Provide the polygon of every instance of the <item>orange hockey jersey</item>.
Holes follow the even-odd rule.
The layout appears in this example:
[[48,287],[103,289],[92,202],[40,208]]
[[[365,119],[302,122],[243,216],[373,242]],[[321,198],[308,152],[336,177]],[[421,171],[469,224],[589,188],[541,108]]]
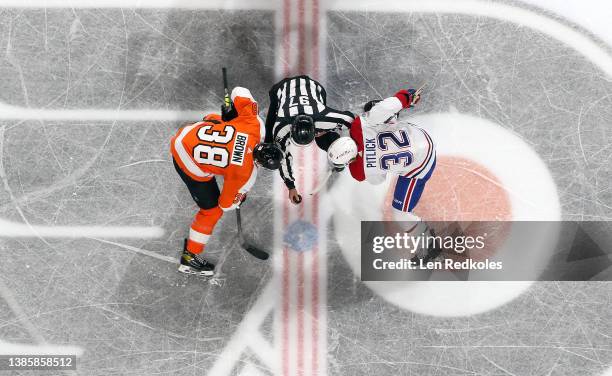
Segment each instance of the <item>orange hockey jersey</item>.
[[224,122],[218,114],[207,115],[202,122],[189,125],[179,130],[171,142],[171,151],[174,159],[185,174],[197,181],[208,181],[215,175],[220,175],[224,177],[223,189],[219,198],[219,205],[224,211],[233,209],[239,204],[242,197],[252,186],[255,182],[257,171],[253,158],[253,148],[264,139],[265,126],[258,114],[258,106],[248,90],[237,86],[232,92],[232,99],[238,116],[230,121]]

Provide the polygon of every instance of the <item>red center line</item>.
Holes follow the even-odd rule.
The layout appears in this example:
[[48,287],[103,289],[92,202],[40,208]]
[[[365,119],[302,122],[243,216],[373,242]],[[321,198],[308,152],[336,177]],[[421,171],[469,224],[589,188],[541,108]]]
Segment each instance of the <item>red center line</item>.
[[298,342],[297,351],[297,375],[304,375],[304,278],[304,257],[303,252],[299,252],[297,263],[298,273],[298,281],[297,309],[298,313],[297,322],[297,338]]
[[[288,319],[289,313],[289,295],[290,291],[289,286],[289,251],[286,246],[283,246],[283,269],[282,302],[282,326],[283,366],[283,375],[289,376],[289,323]],[[283,207],[283,222],[285,225],[288,221],[289,212],[286,203]]]
[[[312,0],[312,45],[311,65],[308,60],[305,13],[306,0],[297,0],[298,22],[297,26],[298,38],[298,59],[297,64],[291,62],[291,13],[293,0],[284,0],[282,36],[283,60],[283,71],[285,76],[296,73],[305,74],[312,73],[317,79],[319,74],[319,0]],[[283,246],[283,286],[282,325],[283,349],[282,353],[283,369],[283,375],[290,376],[290,362],[291,348],[290,329],[291,281],[290,264],[294,253],[289,247]],[[305,255],[300,251],[297,255],[297,297],[297,318],[297,345],[296,349],[297,375],[303,375],[305,355],[304,347],[305,333]],[[319,361],[318,353],[319,347],[319,303],[320,297],[318,244],[314,244],[312,251],[311,279],[312,287],[312,324],[310,336],[312,336],[312,375],[318,375]],[[298,186],[305,191],[305,177],[303,167],[307,156],[312,158],[313,178],[310,183],[315,188],[318,184],[319,152],[315,147],[310,150],[305,149],[299,150],[298,165]],[[318,231],[319,217],[318,200],[316,196],[311,200],[312,210],[311,218],[307,218],[305,211],[305,202],[297,207],[298,219],[309,220]],[[289,225],[291,205],[285,199],[283,207],[283,215],[284,229]]]
[[306,68],[305,49],[306,45],[305,34],[305,0],[298,0],[298,11],[299,15],[298,32],[298,47],[299,51],[298,66],[298,74],[307,74]]
[[[285,245],[283,245],[283,258],[282,262],[283,266],[282,307],[281,319],[282,323],[282,351],[283,375],[289,376],[289,301],[290,297],[289,280],[289,270],[290,266],[289,257],[289,251]],[[289,57],[290,37],[289,28],[291,19],[290,10],[290,0],[283,0],[283,26],[282,45],[283,71],[285,76],[289,74]],[[289,209],[286,200],[283,200],[283,230],[287,226],[289,218]]]
[[[318,312],[319,296],[319,256],[318,241],[312,251],[312,313],[312,325],[311,329],[312,341],[312,376],[318,375],[319,363],[318,354],[319,348],[318,344],[319,340],[319,316]],[[312,0],[312,71],[315,79],[320,79],[319,74],[319,0]],[[319,225],[318,194],[313,197],[313,209],[312,216],[314,225],[318,231]],[[314,172],[313,179],[313,187],[318,186],[318,175],[319,165],[318,154],[313,157],[313,168]],[[320,236],[325,236],[325,232],[317,234]]]
[[[297,375],[302,376],[304,373],[304,252],[299,252],[297,259],[298,278],[297,283]],[[298,0],[298,14],[299,18],[298,23],[298,69],[300,74],[306,73],[305,70],[306,50],[305,48],[306,44],[304,30],[305,5],[303,0]],[[306,154],[306,149],[301,149],[298,166],[303,168]],[[305,203],[301,203],[299,209],[299,219],[306,219],[305,212]],[[304,169],[301,168],[299,177],[300,185],[300,189],[304,190]],[[303,196],[307,192],[302,192]]]
[[[304,253],[300,251],[297,257],[297,268],[298,272],[297,277],[297,375],[302,376],[304,373],[304,291],[305,287],[304,282],[305,278],[304,263]],[[305,0],[298,0],[298,74],[306,74],[306,63],[305,16]],[[299,165],[298,169],[301,170],[298,178],[300,189],[304,191],[305,185],[304,169],[299,168],[305,166],[305,159],[307,150],[303,148],[299,154]],[[299,204],[299,219],[307,219],[305,213],[305,203]],[[304,197],[307,192],[301,192]]]
[[312,52],[313,50],[312,70],[313,76],[318,80],[320,79],[319,74],[319,29],[320,25],[319,14],[319,0],[312,0]]
[[291,16],[290,12],[291,0],[284,0],[283,3],[283,62],[283,66],[284,76],[287,76],[289,74],[290,44],[290,29]]
[[[316,244],[312,250],[312,313],[311,311],[312,319],[312,326],[311,331],[312,339],[312,375],[318,375],[318,340],[319,335],[318,316],[319,288],[319,275],[318,271],[319,267],[318,254],[318,244]],[[318,198],[313,198],[313,221],[316,228],[318,229]],[[313,179],[313,187],[318,186],[318,178],[316,174],[318,173],[318,158],[314,158],[314,167],[315,175]],[[319,236],[323,236],[324,234],[319,233]]]

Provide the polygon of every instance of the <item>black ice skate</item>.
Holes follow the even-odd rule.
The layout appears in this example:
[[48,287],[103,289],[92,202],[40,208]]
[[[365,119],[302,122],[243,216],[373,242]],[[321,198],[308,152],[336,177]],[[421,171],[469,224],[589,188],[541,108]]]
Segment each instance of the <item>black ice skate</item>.
[[179,271],[186,274],[191,274],[201,276],[212,276],[214,272],[215,265],[207,261],[200,258],[194,254],[188,252],[186,246],[187,242],[185,239],[185,245],[182,253],[180,259]]
[[[427,263],[431,261],[437,261],[439,258],[443,250],[437,246],[435,241],[434,241],[426,247],[418,249],[414,256],[409,261],[414,264],[418,264],[419,260],[423,260],[423,264]],[[436,237],[434,230],[429,228],[428,231],[430,237]]]
[[428,251],[426,255],[423,259],[423,262],[426,263],[432,261],[440,261],[444,259],[444,258],[441,254],[443,250],[439,247],[435,245],[431,246],[433,247],[428,248]]

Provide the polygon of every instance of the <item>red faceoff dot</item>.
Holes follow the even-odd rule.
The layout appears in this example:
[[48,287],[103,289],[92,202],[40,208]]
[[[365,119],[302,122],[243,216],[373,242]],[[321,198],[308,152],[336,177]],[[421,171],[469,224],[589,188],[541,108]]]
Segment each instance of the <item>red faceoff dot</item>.
[[[512,221],[512,209],[509,196],[499,179],[488,169],[475,161],[466,158],[453,156],[438,156],[436,169],[427,183],[422,196],[413,213],[431,224],[438,235],[449,235],[453,232],[459,230],[466,236],[485,236],[485,248],[478,250],[473,250],[469,257],[476,261],[493,256],[503,241],[507,238],[510,227],[507,221]],[[392,220],[391,205],[395,184],[392,184],[387,194],[385,202],[385,220]],[[468,257],[467,253],[445,252],[446,257],[460,261]],[[446,226],[449,221],[467,222],[459,229],[453,229]],[[445,221],[443,228],[432,222]]]
[[437,160],[437,166],[426,186],[422,196],[414,212],[418,216],[429,221],[512,221],[512,208],[509,196],[502,184],[494,174],[485,167],[477,162],[461,157],[439,156]]

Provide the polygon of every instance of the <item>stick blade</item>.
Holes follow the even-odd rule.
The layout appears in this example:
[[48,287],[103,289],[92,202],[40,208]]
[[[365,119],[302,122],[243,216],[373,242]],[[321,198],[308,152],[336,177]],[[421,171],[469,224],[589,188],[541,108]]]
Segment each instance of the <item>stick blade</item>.
[[248,244],[242,244],[242,247],[250,254],[256,258],[262,260],[266,260],[269,258],[269,254],[266,252]]
[[244,238],[242,230],[242,225],[240,208],[238,207],[235,212],[236,212],[237,225],[238,235],[241,247],[250,254],[256,258],[262,260],[266,260],[270,257],[268,253],[256,247],[249,244]]

